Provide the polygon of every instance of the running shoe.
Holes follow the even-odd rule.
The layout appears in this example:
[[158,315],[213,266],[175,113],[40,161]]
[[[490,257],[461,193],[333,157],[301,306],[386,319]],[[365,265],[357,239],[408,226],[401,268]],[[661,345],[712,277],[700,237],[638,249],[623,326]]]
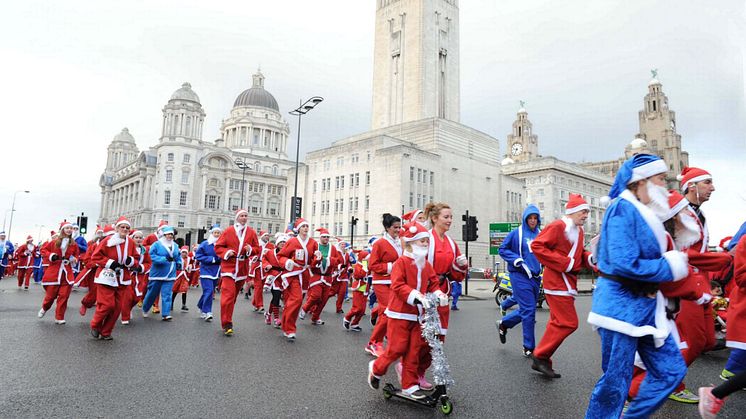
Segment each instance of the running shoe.
[[306,311],[301,308],[301,310],[299,312],[299,318],[302,320],[304,320],[306,315]]
[[67,322],[63,319],[61,320],[55,320],[55,323],[59,325],[62,325],[66,323]]
[[699,397],[688,389],[684,389],[684,390],[670,394],[668,397],[670,399],[678,402],[691,404],[695,404],[699,402]]
[[46,312],[43,308],[38,312],[37,317],[40,318],[44,317],[44,316]]
[[713,395],[712,392],[713,387],[701,387],[699,390],[699,403],[698,407],[701,418],[706,419],[715,419],[718,413],[721,409],[724,403],[725,399],[720,399]]
[[364,349],[365,351],[366,352],[375,357],[378,357],[377,348],[375,343],[370,343],[366,345]]
[[373,374],[373,365],[375,361],[373,360],[369,362],[368,373],[368,383],[371,388],[375,390],[379,389],[380,383],[380,379]]
[[496,321],[496,325],[499,335],[499,339],[502,345],[506,343],[506,337],[508,329],[503,326],[501,320]]
[[228,327],[227,326],[224,330],[224,335],[228,337],[233,336],[234,332],[232,328]]
[[720,375],[720,378],[727,381],[728,380],[734,376],[736,375],[726,369],[723,369]]
[[350,321],[344,318],[342,320],[342,324],[344,329],[349,331],[351,328]]

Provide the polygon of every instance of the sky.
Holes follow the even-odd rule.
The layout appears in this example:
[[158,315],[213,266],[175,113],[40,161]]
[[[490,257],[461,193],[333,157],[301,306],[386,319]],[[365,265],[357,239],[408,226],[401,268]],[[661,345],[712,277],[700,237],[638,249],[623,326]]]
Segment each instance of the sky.
[[[375,0],[174,1],[27,1],[5,4],[0,32],[0,116],[0,154],[4,181],[0,182],[0,206],[7,232],[14,195],[13,240],[47,235],[63,220],[84,212],[95,221],[100,207],[99,180],[105,166],[106,147],[123,127],[128,127],[141,151],[155,144],[161,132],[161,108],[185,80],[191,83],[207,114],[202,139],[218,139],[220,120],[228,115],[236,96],[251,85],[251,75],[261,66],[267,90],[275,96],[295,138],[296,119],[286,114],[303,98],[318,95],[326,100],[303,119],[301,155],[347,136],[367,131],[370,126]],[[638,115],[654,67],[677,117],[677,128],[692,165],[712,171],[717,189],[705,207],[715,244],[746,220],[746,99],[746,8],[743,1],[616,1],[460,0],[460,64],[461,122],[499,139],[502,154],[521,99],[525,101],[542,153],[570,161],[597,161],[618,158],[638,131]]]

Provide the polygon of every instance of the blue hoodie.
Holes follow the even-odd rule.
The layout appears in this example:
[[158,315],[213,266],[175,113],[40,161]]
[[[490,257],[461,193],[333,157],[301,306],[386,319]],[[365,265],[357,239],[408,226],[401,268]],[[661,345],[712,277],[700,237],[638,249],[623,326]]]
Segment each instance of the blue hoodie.
[[[508,263],[508,272],[519,272],[525,274],[525,270],[521,265],[525,264],[534,276],[538,276],[542,269],[541,265],[532,252],[530,248],[530,242],[534,240],[538,235],[540,231],[541,221],[539,210],[535,205],[529,204],[522,214],[522,224],[517,228],[510,232],[503,242],[499,250],[500,257]],[[534,213],[538,218],[538,223],[535,229],[530,229],[527,223],[527,218]],[[519,248],[519,236],[522,240]]]
[[220,266],[221,260],[217,256],[214,249],[214,243],[209,243],[208,240],[204,240],[198,247],[195,253],[195,257],[200,263],[200,278],[211,279],[217,279],[220,274]]

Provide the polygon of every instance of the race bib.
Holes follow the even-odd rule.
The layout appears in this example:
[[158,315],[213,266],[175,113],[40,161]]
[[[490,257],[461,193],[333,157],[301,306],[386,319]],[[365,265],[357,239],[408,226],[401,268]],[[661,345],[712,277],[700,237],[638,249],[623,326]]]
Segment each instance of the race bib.
[[105,269],[100,273],[101,278],[108,282],[115,282],[116,280],[116,274],[114,270],[110,269]]
[[299,260],[305,260],[305,250],[301,249],[299,249],[295,251],[295,254],[294,259]]

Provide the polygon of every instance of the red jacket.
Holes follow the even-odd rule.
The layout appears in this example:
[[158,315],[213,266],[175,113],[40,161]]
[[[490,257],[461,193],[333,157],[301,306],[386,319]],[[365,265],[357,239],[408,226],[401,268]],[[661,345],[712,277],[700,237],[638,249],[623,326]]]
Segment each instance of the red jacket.
[[312,277],[309,287],[323,283],[331,287],[332,279],[332,275],[342,260],[342,256],[338,249],[329,243],[329,252],[327,260],[326,267],[322,269],[322,260],[318,259],[311,267]]
[[[584,232],[582,227],[576,227],[570,218],[565,217],[552,222],[542,230],[531,244],[531,250],[539,262],[545,266],[543,277],[544,292],[551,295],[572,296],[577,295],[577,275],[583,267],[590,268],[590,252],[584,250]],[[574,242],[570,240],[570,235],[574,237]]]
[[730,302],[728,312],[728,325],[726,335],[726,346],[739,349],[746,350],[746,238],[742,238],[737,245],[735,253],[733,281],[735,282],[736,287],[731,294]]
[[[97,266],[94,283],[115,287],[122,286],[126,286],[131,284],[131,278],[125,272],[127,268],[134,269],[138,264],[139,255],[134,242],[130,237],[121,238],[116,234],[105,237],[97,246],[89,261]],[[111,275],[111,266],[115,262],[122,266]]]
[[[42,285],[60,285],[64,277],[65,282],[71,285],[75,283],[75,278],[72,267],[71,259],[79,257],[79,249],[74,239],[70,238],[64,252],[57,244],[57,240],[48,242],[42,247],[41,252],[43,263],[47,263],[42,280]],[[54,261],[51,260],[54,255]]]
[[349,269],[351,268],[350,261],[350,256],[349,251],[342,252],[340,251],[341,256],[341,260],[337,268],[338,273],[334,280],[344,282],[349,282]]
[[425,260],[423,267],[419,268],[413,259],[406,255],[402,255],[394,264],[391,274],[391,294],[385,314],[390,318],[414,321],[418,321],[418,317],[421,313],[420,308],[415,305],[414,301],[415,295],[414,290],[418,291],[424,294],[430,292],[439,292],[439,279],[429,262]]
[[[438,276],[447,275],[452,281],[461,282],[465,277],[467,267],[461,267],[457,265],[456,260],[461,254],[459,249],[455,242],[445,233],[443,240],[439,239],[437,234],[434,229],[430,229],[430,242],[428,254],[428,260]],[[440,290],[450,296],[451,287],[449,281],[444,280],[440,282]]]
[[292,237],[285,245],[277,255],[280,262],[285,269],[285,273],[282,275],[283,279],[283,286],[286,287],[289,280],[295,277],[299,278],[303,291],[307,290],[310,282],[311,277],[310,268],[317,263],[315,253],[318,249],[318,243],[312,238],[308,237],[304,243],[297,237]]
[[[232,278],[237,281],[245,280],[248,276],[249,264],[249,260],[251,256],[258,255],[261,249],[254,229],[245,224],[241,237],[238,236],[235,226],[228,227],[220,236],[215,244],[215,251],[217,255],[221,260],[221,264],[220,268],[221,276],[227,276]],[[229,250],[233,251],[232,256],[227,254]]]
[[368,259],[361,261],[360,260],[354,265],[354,269],[352,275],[353,280],[351,284],[353,291],[358,291],[362,286],[366,286],[365,287],[363,292],[367,295],[368,292],[367,281],[369,274],[367,267]]
[[370,256],[369,267],[369,271],[372,272],[373,280],[373,285],[382,284],[387,285],[391,283],[391,274],[394,262],[401,256],[401,247],[394,244],[393,239],[387,233],[382,237],[374,242]]
[[36,246],[33,244],[24,243],[17,248],[15,252],[15,256],[17,263],[17,268],[22,269],[29,268],[33,268],[34,252],[36,250]]

